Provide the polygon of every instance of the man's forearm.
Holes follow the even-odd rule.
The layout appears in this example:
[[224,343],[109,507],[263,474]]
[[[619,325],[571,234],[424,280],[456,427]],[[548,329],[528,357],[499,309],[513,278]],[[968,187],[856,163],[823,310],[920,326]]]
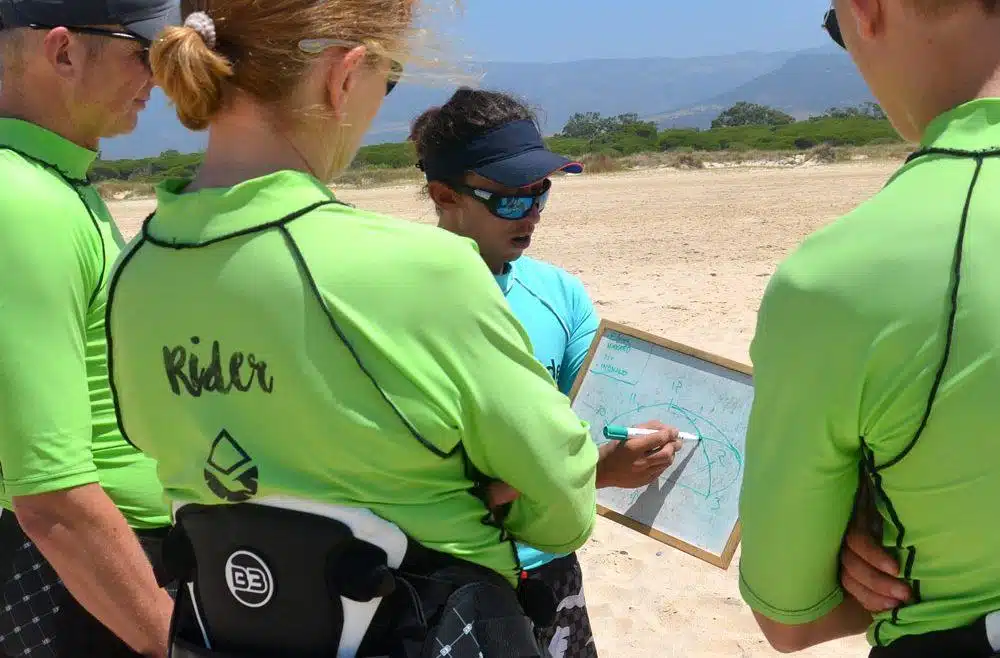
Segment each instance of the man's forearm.
[[71,594],[93,615],[136,651],[149,656],[166,656],[172,601],[167,592],[158,586],[151,565],[138,540],[120,512],[99,485],[92,484],[68,490],[14,499],[14,509],[22,528],[54,568]]

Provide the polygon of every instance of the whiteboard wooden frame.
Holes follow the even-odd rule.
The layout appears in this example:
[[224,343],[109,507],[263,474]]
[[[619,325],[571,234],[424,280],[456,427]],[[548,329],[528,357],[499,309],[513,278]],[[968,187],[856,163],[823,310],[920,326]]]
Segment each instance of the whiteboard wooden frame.
[[[569,395],[571,402],[575,400],[577,394],[587,374],[600,343],[600,339],[609,331],[617,332],[736,372],[752,376],[752,367],[732,360],[654,335],[614,321],[602,319],[594,339]],[[728,570],[740,541],[741,533],[741,526],[738,518],[721,555],[711,553],[638,521],[609,509],[599,504],[598,513],[602,516],[684,552],[723,570]]]

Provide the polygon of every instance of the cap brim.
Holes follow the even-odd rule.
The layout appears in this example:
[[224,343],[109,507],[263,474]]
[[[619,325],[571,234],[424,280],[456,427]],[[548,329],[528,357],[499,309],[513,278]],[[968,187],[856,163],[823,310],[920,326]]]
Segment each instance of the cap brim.
[[547,150],[531,150],[473,169],[477,174],[502,185],[514,188],[525,187],[544,179],[557,172],[563,172],[571,174],[579,174],[583,172],[583,165]]
[[130,23],[122,26],[128,31],[150,42],[155,41],[164,29],[171,26],[177,26],[182,24],[181,13],[179,3],[171,3],[170,7],[157,16],[139,21]]

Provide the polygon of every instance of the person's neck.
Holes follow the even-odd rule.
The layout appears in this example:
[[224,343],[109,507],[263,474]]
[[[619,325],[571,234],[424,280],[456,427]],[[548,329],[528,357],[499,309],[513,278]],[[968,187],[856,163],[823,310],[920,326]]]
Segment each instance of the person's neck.
[[507,261],[498,261],[500,262],[488,260],[484,256],[484,260],[491,271],[495,276],[499,276],[505,273],[507,269]]
[[213,123],[209,130],[209,139],[202,165],[187,191],[209,188],[227,188],[249,180],[285,170],[299,171],[315,176],[304,155],[299,152],[287,137],[281,134],[256,112],[244,110],[232,112]]
[[[978,87],[978,88],[969,100],[985,98],[996,98],[1000,97],[1000,67],[997,67]],[[952,107],[959,105],[964,101],[960,100],[953,103]]]
[[920,114],[913,119],[925,128],[935,119],[945,113],[965,103],[975,100],[986,98],[1000,98],[1000,68],[978,79],[966,80],[951,80],[947,86],[925,96],[925,103]]
[[71,142],[92,151],[98,151],[100,137],[78,125],[74,125],[73,119],[67,114],[60,114],[51,111],[51,94],[49,104],[36,101],[36,97],[47,95],[38,93],[41,87],[36,87],[33,94],[13,88],[0,91],[0,118],[16,119],[31,123],[56,134]]
[[968,20],[953,27],[951,31],[942,30],[939,39],[942,45],[933,52],[925,49],[923,58],[925,66],[921,66],[918,86],[922,87],[916,95],[920,101],[920,107],[911,113],[911,121],[925,130],[928,124],[941,115],[967,102],[979,99],[1000,97],[1000,43],[995,43],[994,33],[1000,26],[1000,17],[994,17],[983,20]]

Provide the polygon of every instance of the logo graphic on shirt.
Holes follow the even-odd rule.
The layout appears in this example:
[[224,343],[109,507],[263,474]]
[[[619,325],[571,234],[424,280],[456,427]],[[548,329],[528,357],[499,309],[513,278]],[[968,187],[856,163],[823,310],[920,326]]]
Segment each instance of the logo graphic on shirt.
[[273,596],[274,590],[274,584],[272,575],[266,563],[258,556],[250,551],[238,550],[229,556],[225,565],[225,576],[228,589],[236,600],[243,605],[252,608],[258,608],[267,604]]
[[252,464],[252,459],[226,430],[222,430],[217,436],[214,441],[204,469],[204,478],[209,489],[222,500],[234,503],[247,501],[257,493],[259,473],[257,466]]

